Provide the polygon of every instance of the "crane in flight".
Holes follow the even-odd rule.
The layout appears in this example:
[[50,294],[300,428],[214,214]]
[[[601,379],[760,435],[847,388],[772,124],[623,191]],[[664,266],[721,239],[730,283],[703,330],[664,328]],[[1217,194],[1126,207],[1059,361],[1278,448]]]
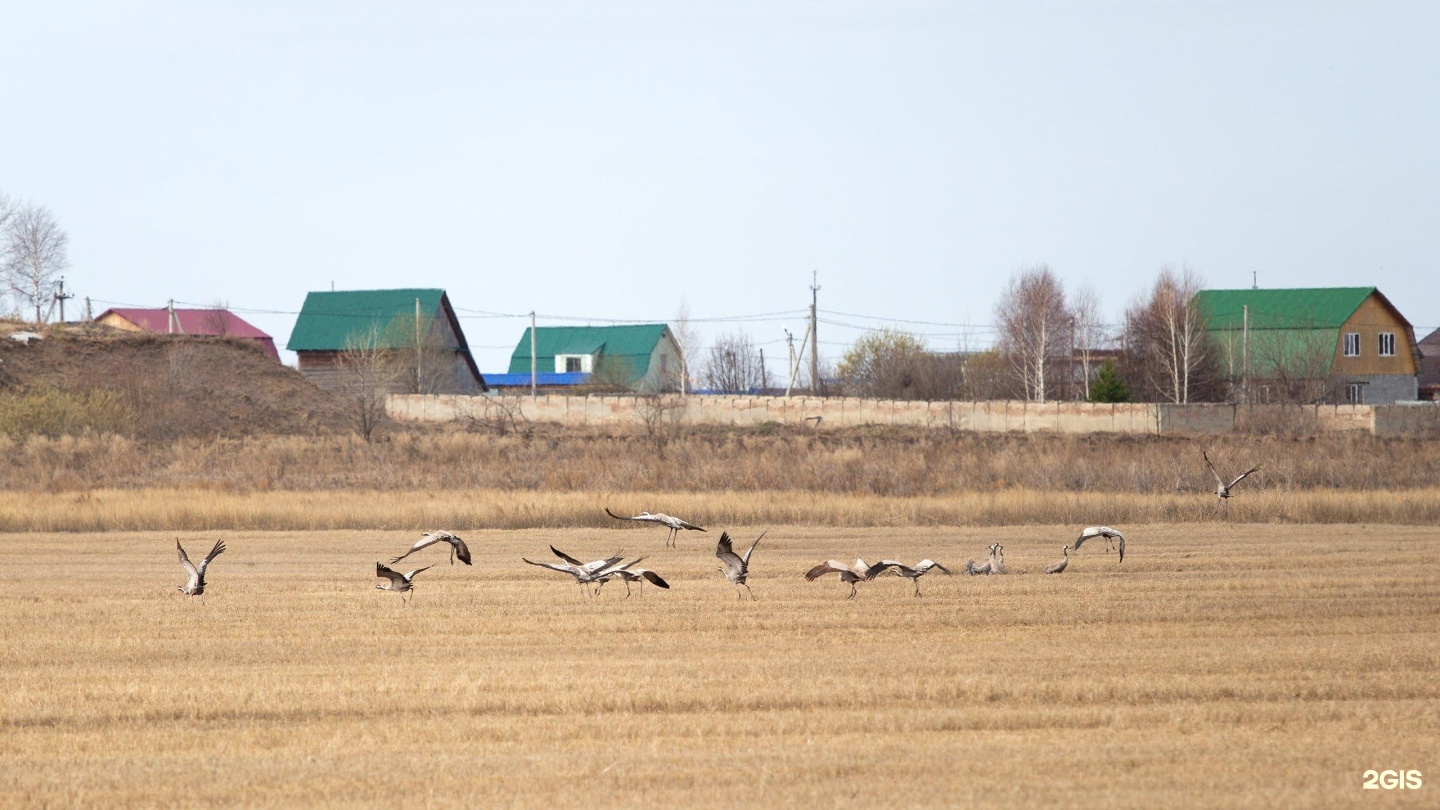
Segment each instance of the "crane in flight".
[[816,566],[808,571],[805,575],[806,581],[812,581],[831,573],[838,573],[840,581],[850,585],[850,592],[845,599],[850,600],[858,596],[857,583],[872,580],[885,566],[881,564],[870,566],[862,559],[857,559],[852,567],[842,562],[830,560]]
[[1118,545],[1119,557],[1119,562],[1123,563],[1125,552],[1125,542],[1124,535],[1118,530],[1105,526],[1092,526],[1084,529],[1069,548],[1078,551],[1086,540],[1096,537],[1103,537],[1106,542],[1106,550],[1108,554],[1112,547],[1112,539]]
[[1231,490],[1246,477],[1260,469],[1260,465],[1253,466],[1232,480],[1227,484],[1218,472],[1213,464],[1208,458],[1206,451],[1202,450],[1202,456],[1213,475],[1216,482],[1216,494],[1223,513],[1228,514],[1228,500],[1232,495]]
[[717,544],[716,555],[722,563],[720,569],[727,579],[736,586],[737,598],[740,598],[739,586],[744,586],[751,596],[755,600],[753,593],[746,581],[748,576],[749,561],[755,548],[768,531],[767,528],[752,544],[743,556],[736,554],[733,550],[730,538],[727,532],[723,532]]
[[706,529],[679,518],[662,513],[643,512],[637,516],[627,517],[616,514],[606,507],[605,512],[614,519],[650,523],[668,527],[667,547],[675,547],[678,532],[684,530],[706,532]]
[[226,550],[223,540],[218,540],[210,552],[202,561],[198,567],[191,563],[185,551],[177,538],[176,543],[178,552],[179,562],[185,570],[188,576],[187,583],[177,589],[189,596],[200,596],[204,605],[205,574],[209,565],[215,558]]
[[414,553],[431,545],[443,542],[450,546],[450,564],[454,565],[456,558],[466,565],[471,565],[472,561],[470,551],[461,538],[450,531],[441,530],[427,533],[408,550],[403,554],[390,560],[392,565]]
[[[601,582],[604,575],[620,564],[624,557],[619,553],[609,558],[585,563],[557,549],[552,544],[551,551],[564,562],[560,563],[537,562],[522,558],[525,563],[572,575],[584,593],[586,585]],[[631,564],[640,562],[641,557]]]
[[394,591],[401,596],[403,604],[408,604],[408,598],[404,595],[408,592],[413,593],[413,579],[416,575],[433,566],[428,566],[405,573],[401,573],[390,569],[377,561],[376,566],[376,576],[383,578],[387,581],[376,585],[377,589]]
[[931,570],[937,570],[947,575],[953,574],[948,568],[930,559],[923,559],[912,567],[894,560],[882,560],[870,569],[872,578],[888,569],[894,574],[911,580],[915,587],[914,597],[922,597],[919,585],[919,578]]

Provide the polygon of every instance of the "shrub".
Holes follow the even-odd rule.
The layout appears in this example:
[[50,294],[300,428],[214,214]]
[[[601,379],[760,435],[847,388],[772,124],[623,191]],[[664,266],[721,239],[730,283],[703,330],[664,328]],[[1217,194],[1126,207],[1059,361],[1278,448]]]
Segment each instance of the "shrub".
[[13,437],[40,435],[52,437],[90,433],[119,434],[128,431],[134,423],[134,414],[115,392],[97,389],[80,392],[66,391],[54,387],[0,395],[0,431]]

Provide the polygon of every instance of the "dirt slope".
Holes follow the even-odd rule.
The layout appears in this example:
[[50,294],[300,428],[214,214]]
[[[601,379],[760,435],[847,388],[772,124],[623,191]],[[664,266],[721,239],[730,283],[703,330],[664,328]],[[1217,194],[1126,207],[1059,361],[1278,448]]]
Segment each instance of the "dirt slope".
[[0,326],[0,395],[52,390],[81,394],[98,389],[114,392],[133,413],[129,433],[140,438],[166,439],[188,436],[236,436],[260,434],[317,434],[346,429],[331,395],[304,379],[296,370],[275,363],[256,346],[241,339],[139,334],[92,326],[45,329],[43,339],[22,343],[10,338],[11,333],[29,328],[5,323]]

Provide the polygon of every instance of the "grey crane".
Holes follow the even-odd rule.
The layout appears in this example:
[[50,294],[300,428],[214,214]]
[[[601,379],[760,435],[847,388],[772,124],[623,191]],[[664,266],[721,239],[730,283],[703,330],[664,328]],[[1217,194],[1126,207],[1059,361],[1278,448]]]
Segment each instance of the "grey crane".
[[468,548],[460,537],[449,531],[441,530],[427,533],[422,535],[422,539],[418,541],[405,553],[392,559],[391,564],[394,564],[420,550],[434,544],[444,542],[450,546],[450,564],[454,565],[456,557],[467,566],[472,564],[471,556]]
[[1232,496],[1231,489],[1248,476],[1260,469],[1260,465],[1255,465],[1232,480],[1227,484],[1221,477],[1213,464],[1208,458],[1206,451],[1202,450],[1202,457],[1205,461],[1216,481],[1216,494],[1223,512],[1228,513],[1228,499]]
[[413,579],[416,575],[433,566],[428,566],[402,574],[383,565],[377,561],[376,566],[376,576],[383,578],[387,581],[376,585],[377,590],[390,590],[400,594],[403,604],[408,604],[408,600],[405,594],[413,591]]
[[1119,562],[1123,563],[1125,552],[1125,541],[1123,533],[1107,526],[1092,526],[1083,529],[1079,536],[1071,546],[1072,550],[1078,551],[1086,540],[1096,537],[1103,537],[1106,542],[1106,549],[1107,553],[1112,549],[1112,540],[1117,542],[1119,554]]
[[869,581],[885,567],[884,565],[869,566],[863,559],[857,559],[853,567],[834,560],[829,560],[809,570],[804,576],[808,582],[830,573],[838,573],[840,581],[850,585],[850,592],[846,599],[854,599],[858,594],[856,583],[864,581]]
[[189,596],[200,596],[204,605],[205,575],[206,571],[211,561],[226,550],[223,540],[218,540],[210,552],[201,562],[198,567],[191,563],[185,551],[177,538],[176,544],[178,552],[179,562],[188,574],[188,580],[184,586],[180,586],[178,590]]
[[1048,574],[1059,574],[1064,572],[1068,565],[1068,552],[1071,546],[1067,545],[1062,547],[1062,551],[1064,555],[1064,559],[1047,567],[1044,571]]
[[605,573],[619,564],[623,559],[620,553],[607,559],[584,563],[557,549],[552,544],[551,551],[564,562],[562,563],[535,562],[522,557],[523,562],[574,576],[583,593],[587,584],[596,583]]
[[887,569],[896,575],[910,579],[915,587],[914,597],[922,597],[919,585],[919,578],[933,569],[948,575],[953,574],[948,568],[930,559],[923,559],[912,567],[895,560],[882,560],[871,568],[872,576],[881,573]]
[[967,562],[964,572],[969,575],[994,574],[1003,573],[1003,565],[998,556],[1002,547],[1000,544],[992,544],[989,548],[989,557],[986,563],[977,566],[973,560]]
[[633,567],[646,558],[642,557],[622,566],[606,570],[599,578],[596,592],[597,596],[604,584],[612,579],[619,579],[625,582],[627,591],[626,598],[631,596],[630,582],[640,582],[640,589],[642,596],[644,584],[647,581],[663,589],[669,589],[669,584],[655,572],[648,569]]
[[667,547],[675,547],[678,531],[685,530],[706,532],[706,529],[679,518],[662,513],[651,513],[647,511],[635,516],[627,517],[615,514],[608,507],[604,509],[608,515],[616,519],[651,523],[668,527],[669,531],[666,543]]
[[743,585],[755,601],[753,591],[747,583],[749,560],[755,548],[768,531],[767,528],[752,544],[742,557],[733,551],[731,541],[727,532],[723,532],[717,544],[716,555],[723,564],[720,568],[728,580],[736,585],[737,599],[740,598],[739,587]]

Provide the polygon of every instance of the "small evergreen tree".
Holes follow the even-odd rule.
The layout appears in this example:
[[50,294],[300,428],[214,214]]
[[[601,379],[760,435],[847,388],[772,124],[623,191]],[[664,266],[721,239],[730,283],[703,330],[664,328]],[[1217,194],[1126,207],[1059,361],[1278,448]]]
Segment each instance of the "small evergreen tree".
[[1098,369],[1090,390],[1090,402],[1105,403],[1126,402],[1130,401],[1131,394],[1128,386],[1122,377],[1116,371],[1111,361],[1105,360]]

